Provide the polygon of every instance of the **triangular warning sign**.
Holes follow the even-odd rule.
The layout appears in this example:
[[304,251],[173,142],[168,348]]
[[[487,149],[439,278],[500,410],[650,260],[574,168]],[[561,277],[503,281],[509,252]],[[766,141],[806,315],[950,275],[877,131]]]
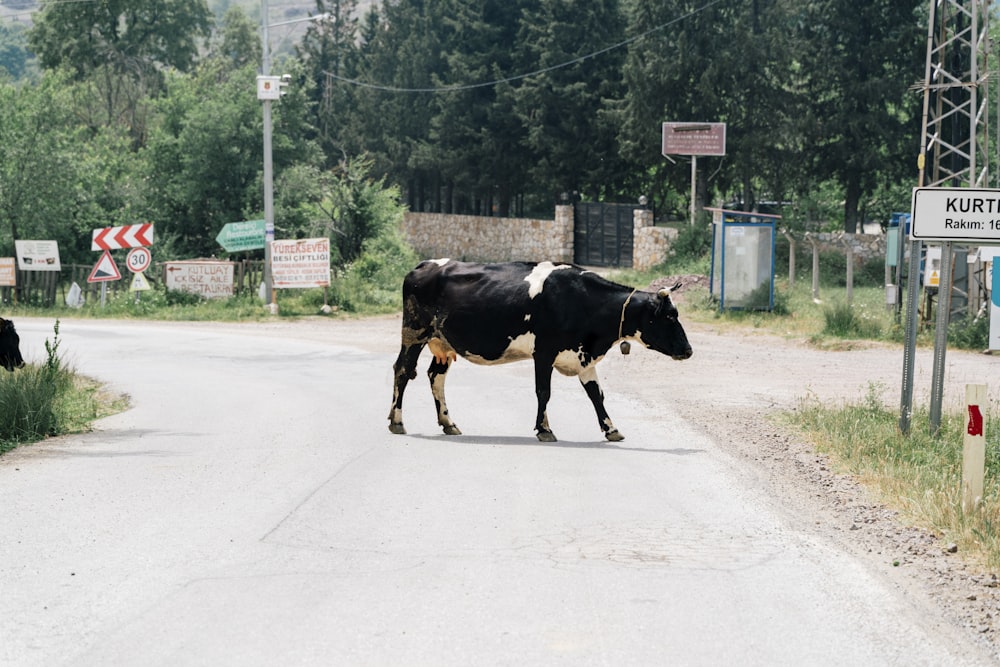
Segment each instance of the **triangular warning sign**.
[[150,285],[145,277],[143,272],[136,272],[131,282],[130,291],[135,292],[142,291],[146,291],[150,289]]
[[88,278],[88,283],[116,281],[121,279],[121,275],[119,270],[109,252],[105,250],[93,269]]

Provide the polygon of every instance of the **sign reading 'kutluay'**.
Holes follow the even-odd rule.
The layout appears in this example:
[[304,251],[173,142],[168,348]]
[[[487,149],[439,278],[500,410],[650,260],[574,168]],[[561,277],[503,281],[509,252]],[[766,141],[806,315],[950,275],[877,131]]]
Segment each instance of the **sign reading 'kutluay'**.
[[911,238],[926,241],[948,241],[971,242],[979,244],[1000,244],[1000,190],[957,188],[917,188],[913,190],[912,207]]

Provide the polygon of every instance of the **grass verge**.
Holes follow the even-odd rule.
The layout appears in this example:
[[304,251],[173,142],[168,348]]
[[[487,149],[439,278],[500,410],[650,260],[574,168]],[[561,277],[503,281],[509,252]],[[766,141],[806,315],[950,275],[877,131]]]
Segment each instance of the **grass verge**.
[[11,373],[3,372],[0,376],[0,455],[20,445],[38,441],[50,436],[88,431],[93,420],[124,409],[126,400],[105,395],[97,382],[78,375],[63,363],[59,355],[58,320],[54,327],[55,335],[52,340],[46,340],[47,359],[41,365],[28,365]]
[[804,400],[797,411],[785,414],[785,422],[800,429],[816,446],[817,450],[830,454],[844,472],[851,473],[876,492],[885,504],[898,510],[912,524],[931,530],[945,541],[957,544],[962,553],[995,571],[1000,569],[1000,421],[997,414],[986,415],[986,475],[982,503],[975,511],[963,512],[961,486],[964,415],[944,414],[938,436],[930,436],[929,416],[926,412],[913,414],[910,436],[903,436],[898,429],[898,412],[887,409],[882,401],[883,387],[873,383],[862,400],[832,408],[813,400]]

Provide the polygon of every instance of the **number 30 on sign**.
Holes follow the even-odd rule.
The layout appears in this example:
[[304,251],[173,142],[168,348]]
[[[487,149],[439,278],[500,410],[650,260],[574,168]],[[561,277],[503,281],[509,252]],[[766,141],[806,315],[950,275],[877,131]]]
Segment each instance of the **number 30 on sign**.
[[151,253],[147,248],[143,247],[132,248],[128,254],[126,260],[127,268],[134,273],[140,273],[146,270],[151,265]]

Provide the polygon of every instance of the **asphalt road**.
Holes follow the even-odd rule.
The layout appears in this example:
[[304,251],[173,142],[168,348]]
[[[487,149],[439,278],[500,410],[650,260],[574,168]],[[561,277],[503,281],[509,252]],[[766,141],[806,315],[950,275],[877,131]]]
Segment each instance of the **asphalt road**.
[[[410,384],[404,411],[409,436],[393,436],[386,430],[395,347],[386,341],[388,320],[329,330],[329,338],[296,335],[296,325],[206,326],[63,320],[60,349],[77,370],[131,396],[132,409],[99,422],[97,431],[27,447],[0,458],[0,665],[969,665],[989,662],[864,563],[808,530],[768,499],[703,430],[693,428],[656,397],[608,395],[608,410],[627,440],[604,443],[590,405],[576,380],[556,376],[548,418],[560,442],[540,444],[533,435],[534,399],[529,363],[482,369],[461,361],[449,378],[449,408],[465,436],[440,436],[424,377]],[[26,359],[41,361],[52,321],[17,320]]]

